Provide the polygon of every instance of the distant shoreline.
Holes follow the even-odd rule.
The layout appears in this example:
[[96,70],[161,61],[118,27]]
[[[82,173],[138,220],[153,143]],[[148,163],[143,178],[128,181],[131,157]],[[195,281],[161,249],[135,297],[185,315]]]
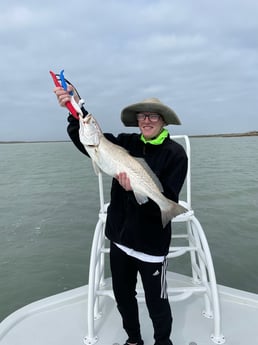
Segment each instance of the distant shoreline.
[[239,137],[254,136],[258,136],[258,131],[249,131],[251,132],[239,133],[234,133],[220,134],[216,134],[198,135],[189,135],[189,137],[194,138],[211,137]]
[[[221,134],[217,134],[197,135],[189,135],[190,138],[206,138],[221,137],[225,138],[226,137],[239,137],[254,136],[258,136],[258,131],[249,131],[251,132],[239,133],[233,133]],[[47,143],[70,142],[70,140],[37,140],[27,141],[23,140],[25,141],[0,141],[0,144],[8,144],[27,143]]]

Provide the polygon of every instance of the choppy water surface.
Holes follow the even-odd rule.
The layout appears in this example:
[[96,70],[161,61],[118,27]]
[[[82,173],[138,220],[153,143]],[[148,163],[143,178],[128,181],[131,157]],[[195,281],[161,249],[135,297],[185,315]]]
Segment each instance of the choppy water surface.
[[[0,210],[1,214],[0,223],[0,319],[29,302],[87,283],[90,246],[97,218],[99,200],[97,179],[93,172],[90,161],[77,151],[70,142],[55,143],[0,144],[1,171],[0,188],[1,195]],[[214,261],[218,283],[258,293],[257,247],[258,243],[258,162],[257,155],[258,137],[245,137],[241,138],[191,138],[192,158],[192,202],[194,210],[206,233]],[[184,259],[172,262],[172,266],[177,272],[188,273],[189,269]],[[107,200],[108,195],[110,179],[106,178],[105,182]],[[182,200],[185,196],[185,190],[182,191]]]

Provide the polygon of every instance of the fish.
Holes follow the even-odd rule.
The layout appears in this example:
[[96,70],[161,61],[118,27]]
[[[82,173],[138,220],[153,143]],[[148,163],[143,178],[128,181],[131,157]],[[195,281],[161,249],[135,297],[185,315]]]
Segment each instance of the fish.
[[84,117],[80,116],[80,120],[79,137],[81,142],[85,148],[92,161],[96,173],[103,172],[112,177],[116,177],[120,173],[125,173],[130,180],[131,188],[139,205],[146,203],[150,198],[158,205],[160,209],[163,228],[175,217],[188,211],[188,210],[179,204],[167,198],[162,194],[163,190],[162,186],[158,178],[143,158],[137,158],[130,155],[126,149],[109,141],[104,135],[98,123],[91,113]]

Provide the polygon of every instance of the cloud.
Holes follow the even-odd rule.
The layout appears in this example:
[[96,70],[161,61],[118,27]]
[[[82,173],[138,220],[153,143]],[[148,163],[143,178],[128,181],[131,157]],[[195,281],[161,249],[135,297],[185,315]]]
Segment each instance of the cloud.
[[26,28],[30,25],[27,24],[33,19],[32,12],[27,8],[20,5],[19,5],[12,7],[7,7],[5,11],[1,12],[0,17],[0,26],[1,30],[5,30],[6,31],[24,28]]
[[189,3],[168,0],[152,1],[99,0],[93,1],[76,0],[72,2],[51,1],[47,0],[41,3],[26,0],[21,3],[17,1],[2,4],[0,19],[0,47],[2,52],[0,69],[2,85],[0,140],[54,140],[67,139],[66,130],[66,110],[58,107],[55,96],[52,92],[53,86],[49,73],[50,69],[57,72],[64,68],[66,76],[76,85],[81,95],[86,99],[88,108],[97,117],[104,131],[118,132],[125,130],[119,120],[121,108],[150,96],[158,97],[177,112],[184,125],[170,128],[173,132],[186,134],[215,133],[237,131],[258,130],[258,119],[257,115],[258,49],[257,24],[258,2],[249,0],[220,2],[199,0]]

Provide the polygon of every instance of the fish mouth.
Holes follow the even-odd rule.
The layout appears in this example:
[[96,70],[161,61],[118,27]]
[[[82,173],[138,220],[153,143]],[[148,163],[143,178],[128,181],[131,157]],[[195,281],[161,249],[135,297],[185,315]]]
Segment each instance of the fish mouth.
[[92,118],[92,116],[93,115],[89,114],[84,118],[83,119],[83,123],[85,124],[89,124]]

